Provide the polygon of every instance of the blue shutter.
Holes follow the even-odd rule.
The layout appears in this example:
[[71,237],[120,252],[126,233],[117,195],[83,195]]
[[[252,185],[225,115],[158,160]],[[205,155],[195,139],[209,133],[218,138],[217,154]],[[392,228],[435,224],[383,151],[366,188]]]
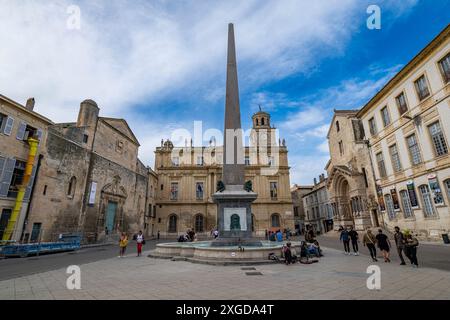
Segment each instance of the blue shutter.
[[6,125],[5,125],[3,133],[9,136],[11,134],[14,122],[14,120],[13,118],[8,116],[6,120]]
[[25,135],[26,127],[26,123],[22,122],[21,121],[19,128],[17,132],[17,134],[16,138],[19,140],[23,140]]
[[26,201],[28,201],[30,197],[33,186],[34,181],[37,167],[37,165],[35,165],[34,167],[33,165],[32,173],[31,177],[25,192],[24,199]]
[[0,182],[1,180],[2,174],[5,163],[5,158],[0,156]]
[[16,159],[9,158],[5,160],[5,165],[3,169],[3,173],[1,177],[0,184],[0,196],[5,197],[7,196],[15,166]]

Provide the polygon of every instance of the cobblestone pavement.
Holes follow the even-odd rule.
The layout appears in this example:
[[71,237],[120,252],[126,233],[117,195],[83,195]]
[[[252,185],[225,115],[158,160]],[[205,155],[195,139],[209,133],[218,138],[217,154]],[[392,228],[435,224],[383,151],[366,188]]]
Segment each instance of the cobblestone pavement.
[[367,290],[366,281],[369,276],[366,272],[367,267],[372,264],[366,256],[347,256],[336,250],[324,248],[325,256],[317,263],[309,265],[299,264],[288,266],[281,264],[253,266],[262,275],[246,275],[249,271],[237,266],[215,266],[149,258],[144,256],[138,258],[131,254],[124,258],[112,258],[81,265],[81,290],[69,290],[65,287],[68,276],[65,268],[2,281],[0,281],[0,299],[203,299],[378,299],[450,299],[450,272],[427,268],[414,269],[409,266],[400,266],[396,264],[377,263],[381,269],[381,290]]

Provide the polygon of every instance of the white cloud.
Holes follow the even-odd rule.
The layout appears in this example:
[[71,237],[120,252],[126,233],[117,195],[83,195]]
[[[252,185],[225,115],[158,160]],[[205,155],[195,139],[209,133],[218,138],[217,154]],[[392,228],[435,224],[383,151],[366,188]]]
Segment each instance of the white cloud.
[[[217,101],[225,82],[226,36],[228,22],[235,22],[235,28],[240,84],[244,90],[300,72],[307,74],[316,67],[322,57],[341,54],[358,24],[348,22],[362,20],[359,0],[302,1],[298,0],[270,0],[262,2],[258,0],[197,2],[156,0],[151,2],[143,1],[124,2],[116,0],[100,2],[84,0],[75,2],[81,9],[81,30],[67,30],[68,8],[74,2],[70,0],[48,1],[40,0],[0,1],[0,40],[3,45],[0,52],[0,93],[24,103],[29,96],[36,97],[36,110],[56,122],[75,121],[80,101],[91,97],[100,105],[102,115],[123,117],[130,123],[142,145],[143,154],[152,154],[165,129],[162,124],[152,121],[141,128],[140,115],[131,107],[138,105],[151,107],[167,97],[187,95],[192,99],[203,99],[208,102]],[[295,115],[289,125],[295,127],[315,124],[324,115],[309,107]],[[144,111],[149,113],[168,114],[178,112],[167,106]]]

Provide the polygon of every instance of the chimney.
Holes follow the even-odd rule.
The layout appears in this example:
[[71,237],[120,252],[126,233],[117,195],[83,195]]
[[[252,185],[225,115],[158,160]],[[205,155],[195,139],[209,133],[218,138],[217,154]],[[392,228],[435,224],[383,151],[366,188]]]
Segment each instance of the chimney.
[[318,184],[317,183],[317,179],[315,177],[314,179],[314,185]]
[[35,104],[35,99],[33,98],[29,98],[26,103],[26,109],[30,110],[28,111],[33,111]]

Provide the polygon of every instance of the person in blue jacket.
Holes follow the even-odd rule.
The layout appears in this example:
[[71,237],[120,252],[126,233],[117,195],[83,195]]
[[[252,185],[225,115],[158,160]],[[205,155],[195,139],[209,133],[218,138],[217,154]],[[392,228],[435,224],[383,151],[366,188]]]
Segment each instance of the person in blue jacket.
[[283,240],[283,235],[281,231],[282,230],[278,230],[276,236],[278,242],[282,242]]
[[344,245],[344,249],[346,251],[344,252],[346,255],[350,255],[350,237],[349,232],[347,228],[344,228],[341,232],[340,237],[340,241],[342,241]]

